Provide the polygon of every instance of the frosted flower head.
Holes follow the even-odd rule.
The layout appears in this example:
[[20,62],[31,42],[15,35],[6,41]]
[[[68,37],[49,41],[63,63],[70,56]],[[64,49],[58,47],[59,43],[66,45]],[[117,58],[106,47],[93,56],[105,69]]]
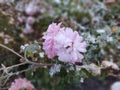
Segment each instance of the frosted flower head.
[[48,58],[52,58],[51,59],[55,57],[56,56],[58,56],[58,59],[63,62],[67,62],[71,63],[80,62],[82,61],[83,57],[82,53],[85,53],[86,51],[87,44],[86,43],[83,39],[83,37],[79,36],[78,32],[76,31],[71,30],[73,29],[66,27],[68,28],[62,27],[62,28],[60,27],[61,23],[57,24],[55,23],[53,23],[49,25],[48,29],[44,35],[43,38],[45,41],[43,43],[43,50],[44,48],[46,55],[47,53]]
[[57,55],[58,55],[58,58],[60,61],[73,63],[77,62],[81,62],[83,58],[83,55],[80,53],[85,53],[86,51],[86,49],[87,45],[85,41],[82,40],[84,39],[80,36],[79,35],[77,31],[74,31],[70,28],[64,28],[66,29],[62,29],[56,37],[55,39],[57,43],[56,48],[59,48]]
[[29,90],[35,90],[33,84],[32,86],[31,82],[24,78],[25,79],[20,78],[19,79],[15,79],[15,81],[13,82],[8,90],[24,90],[22,89]]

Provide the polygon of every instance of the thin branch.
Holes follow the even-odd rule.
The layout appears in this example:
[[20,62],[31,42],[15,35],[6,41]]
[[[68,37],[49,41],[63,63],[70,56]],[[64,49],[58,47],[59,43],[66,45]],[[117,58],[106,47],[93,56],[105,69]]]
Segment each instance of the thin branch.
[[[10,48],[2,44],[0,44],[0,46],[10,51],[21,58],[24,59],[24,62],[19,64],[13,65],[8,67],[4,67],[0,68],[0,71],[5,70],[11,69],[17,67],[21,66],[22,65],[29,64],[34,65],[34,66],[34,70],[36,68],[47,66],[51,66],[54,64],[45,64],[33,62],[28,59],[25,57],[24,57]],[[30,68],[26,69],[12,73],[8,73],[8,74],[0,77],[0,79],[6,78],[7,80],[6,79],[4,83],[2,82],[3,83],[2,87],[3,86],[5,85],[7,81],[11,76],[20,74],[21,73],[26,72],[32,69],[33,69],[33,68]]]
[[54,64],[44,64],[36,63],[28,61],[25,61],[25,62],[18,64],[14,65],[4,68],[5,67],[1,68],[0,67],[0,71],[4,70],[5,69],[9,69],[13,68],[26,64],[32,64],[36,66],[42,66],[40,67],[45,66],[52,66]]
[[32,64],[38,66],[52,66],[54,64],[47,64],[37,63],[30,61],[25,61],[29,64]]
[[25,60],[23,63],[18,64],[4,68],[1,68],[0,71],[6,69],[8,69],[20,66],[26,64],[31,64],[39,66],[52,66],[54,64],[42,64],[33,62],[24,57],[10,48],[0,43],[0,46],[10,51],[21,58]]
[[6,46],[0,43],[0,46],[10,51],[18,56],[22,58],[24,58],[24,57],[13,50]]
[[18,64],[14,65],[4,68],[5,67],[1,68],[0,67],[0,71],[4,70],[5,69],[9,69],[20,66],[28,63],[26,62],[25,62]]
[[[12,73],[10,73],[7,75],[0,77],[0,79],[3,78],[7,78],[9,76],[17,75],[21,73],[26,72],[34,68],[29,68],[27,69],[26,69]],[[35,69],[43,66],[35,66],[34,69]]]

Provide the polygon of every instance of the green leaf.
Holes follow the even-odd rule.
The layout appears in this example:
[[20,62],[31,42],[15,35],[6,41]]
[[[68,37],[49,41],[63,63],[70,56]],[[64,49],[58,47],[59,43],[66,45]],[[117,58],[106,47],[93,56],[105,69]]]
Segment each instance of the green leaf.
[[33,58],[35,53],[39,50],[39,45],[37,44],[33,44],[29,45],[29,46],[25,48],[24,55],[25,58],[29,58],[27,57]]

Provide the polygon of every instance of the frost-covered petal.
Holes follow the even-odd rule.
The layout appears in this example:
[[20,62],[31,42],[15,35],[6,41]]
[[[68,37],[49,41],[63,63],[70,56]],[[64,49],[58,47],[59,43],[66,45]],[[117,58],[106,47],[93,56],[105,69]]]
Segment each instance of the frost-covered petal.
[[56,57],[56,49],[54,47],[54,43],[55,43],[53,39],[52,38],[50,39],[45,40],[45,42],[43,44],[43,48],[45,51],[45,52],[48,56],[48,57],[52,59],[55,55]]

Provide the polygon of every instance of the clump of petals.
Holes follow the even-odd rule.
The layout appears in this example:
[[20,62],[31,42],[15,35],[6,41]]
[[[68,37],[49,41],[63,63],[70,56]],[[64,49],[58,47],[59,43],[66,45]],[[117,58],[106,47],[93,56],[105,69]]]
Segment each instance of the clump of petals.
[[35,90],[33,84],[32,86],[31,82],[24,78],[25,79],[20,78],[19,79],[15,79],[15,80],[12,84],[8,90]]
[[43,45],[43,50],[44,48],[46,55],[47,53],[48,58],[53,59],[56,55],[60,61],[65,62],[73,63],[77,62],[81,62],[84,57],[82,54],[83,53],[87,52],[86,51],[87,44],[83,39],[83,37],[79,35],[77,31],[73,31],[71,28],[65,27],[60,27],[61,25],[61,23],[57,24],[55,23],[51,23],[53,24],[50,24],[46,32],[43,37],[44,40]]
[[43,48],[45,51],[45,52],[48,56],[48,57],[52,59],[53,58],[57,55],[57,51],[55,47],[54,49],[55,45],[55,43],[56,43],[54,39],[60,29],[60,25],[62,24],[58,24],[58,25],[55,23],[51,23],[53,24],[50,24],[48,28],[46,33],[44,34],[43,39],[45,39],[45,41],[43,43]]
[[81,62],[84,56],[80,53],[85,53],[86,51],[86,49],[87,45],[85,41],[82,40],[84,39],[80,36],[79,35],[77,31],[74,31],[70,28],[66,28],[61,31],[59,33],[56,37],[55,39],[57,43],[57,48],[59,48],[57,55],[58,55],[58,58],[60,61],[73,63],[77,62]]

